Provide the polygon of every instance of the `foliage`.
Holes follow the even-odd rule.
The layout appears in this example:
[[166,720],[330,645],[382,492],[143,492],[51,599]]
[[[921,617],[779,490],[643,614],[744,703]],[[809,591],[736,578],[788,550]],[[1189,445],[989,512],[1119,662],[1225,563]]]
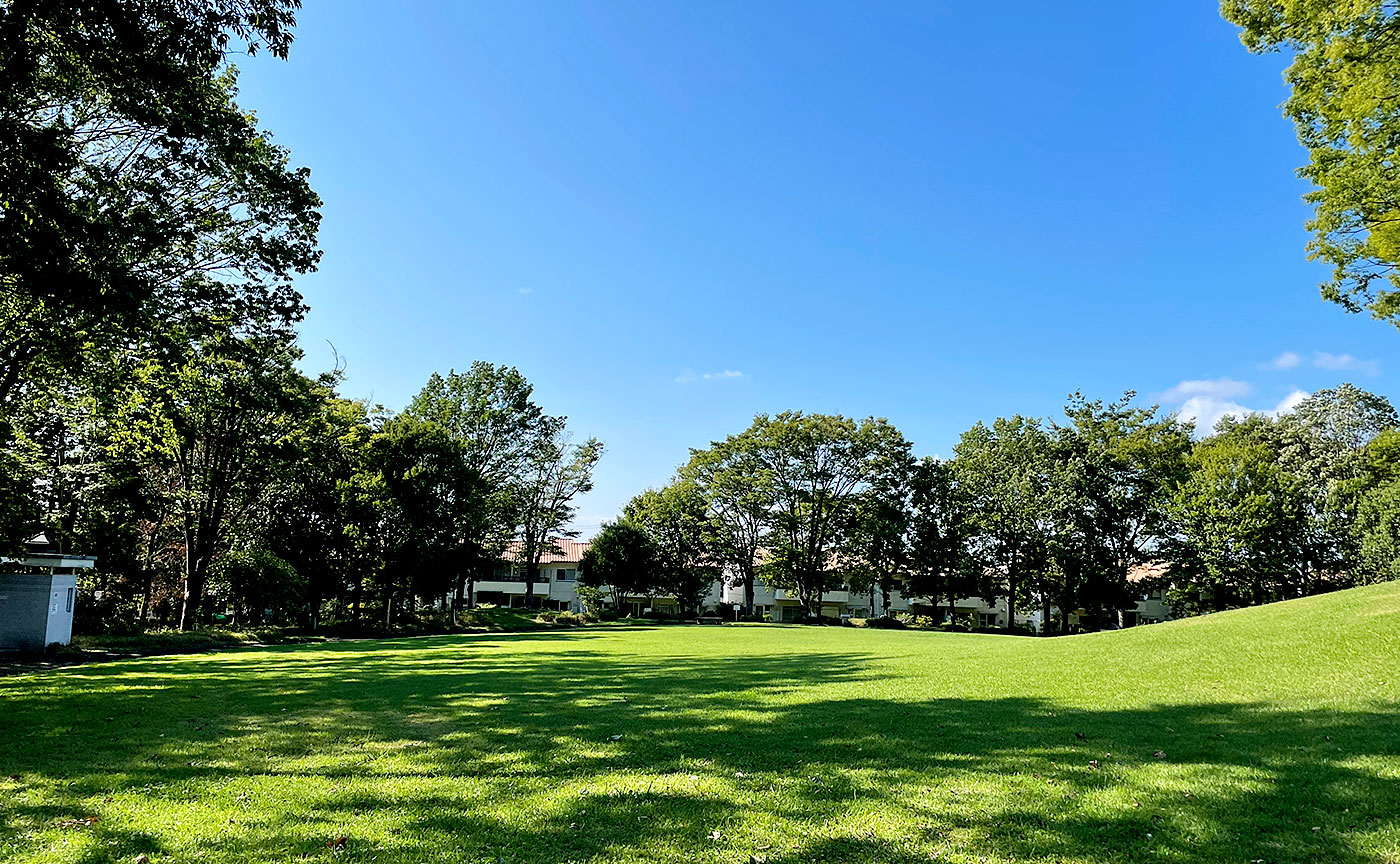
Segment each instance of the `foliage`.
[[523,469],[516,487],[517,546],[515,560],[524,568],[527,605],[533,605],[535,584],[541,559],[545,553],[558,550],[554,538],[577,536],[577,531],[568,527],[575,511],[574,499],[592,489],[592,473],[603,452],[603,443],[594,437],[576,445],[565,427],[566,417],[545,417],[540,423],[525,457]]
[[1011,418],[998,418],[990,428],[980,422],[963,434],[955,448],[957,481],[971,502],[974,531],[971,547],[973,556],[984,569],[996,575],[997,582],[990,586],[989,596],[1006,598],[1008,607],[1007,626],[1015,623],[1017,604],[1029,597],[1030,577],[1046,564],[1049,549],[1045,518],[1050,489],[1051,456],[1048,435],[1037,420],[1018,415]]
[[27,389],[62,374],[85,374],[92,344],[121,344],[147,351],[163,346],[166,322],[172,318],[226,318],[263,334],[286,333],[305,310],[290,280],[316,266],[320,201],[308,185],[308,170],[288,168],[288,154],[257,126],[255,116],[237,107],[235,80],[226,53],[233,44],[286,57],[296,0],[215,0],[206,4],[174,0],[35,0],[0,5],[0,187],[0,335],[0,408]]
[[749,429],[754,451],[772,490],[773,502],[767,559],[762,567],[768,584],[795,591],[805,616],[818,617],[821,595],[834,586],[833,558],[854,515],[857,496],[871,486],[880,465],[904,456],[909,446],[898,431],[884,419],[868,418],[859,422],[842,416],[786,412],[775,417],[760,415]]
[[623,518],[627,524],[634,526],[648,537],[654,558],[650,582],[653,590],[640,593],[669,595],[676,598],[682,615],[697,614],[710,587],[719,578],[720,568],[709,553],[707,542],[711,535],[707,521],[707,504],[696,484],[682,480],[657,490],[647,490],[630,500],[624,509]]
[[579,569],[580,588],[607,589],[614,605],[620,605],[622,598],[628,595],[655,595],[661,588],[657,580],[660,553],[647,533],[635,524],[625,518],[614,522],[605,523],[582,556]]
[[761,459],[757,440],[751,430],[711,444],[709,448],[691,451],[690,461],[681,468],[679,476],[683,481],[693,484],[705,502],[706,516],[703,526],[708,554],[721,566],[729,570],[744,589],[743,612],[753,616],[756,579],[776,502],[771,476]]
[[235,552],[223,558],[213,573],[211,586],[215,592],[227,598],[237,610],[236,624],[247,627],[286,623],[298,617],[307,600],[307,583],[290,564],[264,549]]
[[1316,187],[1306,198],[1314,206],[1314,217],[1307,225],[1313,236],[1308,248],[1311,258],[1331,265],[1333,275],[1322,287],[1323,297],[1355,313],[1365,309],[1373,316],[1400,326],[1400,182],[1392,162],[1400,134],[1400,117],[1394,111],[1395,83],[1400,77],[1400,19],[1391,0],[1357,0],[1341,3],[1325,0],[1222,0],[1222,14],[1241,29],[1241,41],[1252,52],[1286,51],[1292,59],[1285,76],[1292,91],[1284,106],[1309,157],[1299,173]]

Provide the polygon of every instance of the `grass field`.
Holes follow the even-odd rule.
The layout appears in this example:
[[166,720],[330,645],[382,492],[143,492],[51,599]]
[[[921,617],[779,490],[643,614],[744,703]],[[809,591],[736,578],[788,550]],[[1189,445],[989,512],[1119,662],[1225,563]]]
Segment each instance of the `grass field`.
[[0,679],[0,862],[200,861],[557,862],[1059,861],[1400,862],[1400,583],[1133,630],[1051,640],[959,634],[765,626],[626,628],[299,645],[108,663]]

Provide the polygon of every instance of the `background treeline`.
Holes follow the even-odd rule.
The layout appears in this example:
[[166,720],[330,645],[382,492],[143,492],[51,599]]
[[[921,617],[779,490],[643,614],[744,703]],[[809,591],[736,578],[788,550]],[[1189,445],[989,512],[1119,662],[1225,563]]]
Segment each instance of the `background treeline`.
[[443,615],[461,607],[473,578],[494,568],[507,542],[518,541],[523,562],[535,562],[570,520],[572,498],[589,487],[600,444],[571,442],[563,417],[548,416],[532,399],[531,386],[513,369],[476,363],[467,373],[435,377],[399,415],[337,394],[338,371],[312,378],[299,371],[294,329],[306,310],[292,279],[316,267],[320,202],[308,178],[239,105],[230,54],[266,51],[284,58],[290,46],[296,0],[45,0],[0,4],[0,350],[0,556],[22,555],[26,540],[42,532],[59,551],[98,556],[98,569],[84,577],[78,627],[197,626],[216,606],[237,623],[402,620],[434,603]]
[[[1110,404],[1073,395],[1059,422],[1017,416],[975,426],[962,435],[951,459],[916,458],[904,437],[885,420],[795,413],[758,417],[749,429],[693,453],[669,485],[639,495],[604,528],[583,561],[581,577],[587,584],[628,594],[676,596],[683,607],[694,607],[718,573],[744,586],[744,610],[752,616],[755,579],[796,593],[809,618],[817,616],[822,592],[846,588],[871,594],[873,608],[888,609],[891,589],[948,610],[960,596],[1008,600],[1011,622],[1027,609],[1043,610],[1052,630],[1067,631],[1072,621],[1058,610],[1080,611],[1075,627],[1110,627],[1149,590],[1163,590],[1177,616],[1308,595],[1400,575],[1400,431],[1390,402],[1348,384],[1313,394],[1288,414],[1226,418],[1209,437],[1195,442],[1191,423],[1131,404],[1132,394]],[[1128,579],[1131,571],[1148,563],[1162,564],[1147,582]]]

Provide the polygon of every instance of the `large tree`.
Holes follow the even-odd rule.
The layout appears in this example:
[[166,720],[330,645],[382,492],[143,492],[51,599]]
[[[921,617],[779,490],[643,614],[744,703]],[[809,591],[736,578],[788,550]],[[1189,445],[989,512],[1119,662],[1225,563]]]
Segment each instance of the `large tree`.
[[675,597],[682,613],[698,613],[704,597],[720,575],[721,568],[712,554],[707,541],[710,535],[706,501],[695,483],[679,480],[659,489],[649,489],[634,497],[624,508],[624,521],[643,530],[655,551],[656,582],[661,589]]
[[620,610],[625,595],[651,595],[657,593],[658,551],[648,534],[641,528],[624,518],[614,522],[604,523],[581,558],[579,569],[580,584],[599,589],[607,589],[614,606]]
[[1253,417],[1242,422],[1222,424],[1222,432],[1197,444],[1187,459],[1189,475],[1174,491],[1169,509],[1176,527],[1168,545],[1178,575],[1174,598],[1185,611],[1213,611],[1239,605],[1258,604],[1297,595],[1288,576],[1304,516],[1300,479],[1282,467],[1278,445],[1267,417]]
[[879,454],[873,462],[869,487],[859,495],[843,533],[841,569],[846,573],[851,588],[868,591],[871,599],[871,615],[888,616],[890,609],[891,593],[900,577],[907,573],[911,563],[916,463],[907,448],[892,448]]
[[1018,603],[1029,596],[1030,579],[1044,568],[1047,552],[1046,509],[1052,463],[1050,438],[1038,420],[1017,415],[1011,418],[997,418],[990,428],[980,422],[962,435],[955,447],[957,482],[971,502],[973,528],[970,547],[982,566],[997,575],[1000,583],[994,594],[1007,600],[1007,627],[1014,627]]
[[960,597],[983,593],[986,589],[984,572],[969,548],[974,534],[974,502],[968,491],[959,481],[955,463],[927,457],[916,464],[911,481],[911,501],[908,548],[908,561],[905,579],[906,595],[928,597],[935,605],[946,598],[950,623],[956,619],[956,600]]
[[[1074,393],[1065,409],[1066,423],[1052,425],[1053,462],[1049,469],[1050,487],[1047,499],[1051,566],[1045,570],[1041,591],[1047,610],[1053,599],[1063,612],[1082,607],[1088,614],[1088,625],[1097,628],[1109,622],[1108,617],[1134,603],[1127,580],[1130,569],[1150,559],[1167,528],[1166,505],[1171,491],[1185,474],[1185,459],[1191,448],[1191,429],[1174,418],[1158,416],[1156,407],[1133,407],[1131,392],[1110,404]],[[1061,627],[1068,625],[1062,613]]]
[[755,437],[748,432],[726,438],[702,450],[692,450],[690,460],[681,470],[681,477],[694,484],[707,504],[708,517],[705,522],[708,546],[718,563],[729,569],[744,592],[743,607],[745,616],[753,616],[756,578],[775,502],[772,479],[759,454]]
[[1323,296],[1353,312],[1367,310],[1375,317],[1400,326],[1400,174],[1393,156],[1400,147],[1400,115],[1394,108],[1400,93],[1400,20],[1393,0],[1222,0],[1221,9],[1226,18],[1241,28],[1241,38],[1247,48],[1256,53],[1287,51],[1292,59],[1285,75],[1292,91],[1284,106],[1310,159],[1298,172],[1316,187],[1306,198],[1314,207],[1309,255],[1332,266],[1332,277],[1322,285]]
[[772,484],[774,502],[765,571],[770,584],[796,592],[804,616],[819,616],[822,596],[835,583],[833,554],[839,549],[859,499],[875,478],[879,464],[908,451],[908,444],[893,426],[881,417],[856,421],[842,416],[788,412],[773,417],[759,415],[750,429],[756,453]]
[[593,471],[603,452],[603,443],[594,437],[580,443],[573,442],[562,417],[544,417],[534,435],[517,488],[516,562],[524,569],[526,605],[534,607],[534,587],[543,555],[557,550],[556,538],[577,536],[577,530],[568,527],[576,510],[575,498],[591,490]]
[[317,387],[294,368],[300,353],[288,340],[273,336],[241,338],[225,333],[193,342],[179,359],[152,357],[139,367],[118,420],[117,444],[170,474],[173,509],[180,526],[184,588],[179,627],[191,630],[197,623],[212,563],[226,545],[230,524],[253,507],[277,474],[289,466],[300,423],[316,409]]
[[521,504],[522,482],[531,467],[535,447],[549,420],[532,400],[533,387],[517,369],[478,361],[465,373],[450,372],[444,377],[435,373],[406,409],[405,415],[436,426],[460,446],[462,469],[478,479],[475,494],[451,501],[456,533],[459,539],[458,550],[449,565],[455,576],[454,611],[472,600],[475,579],[488,575],[502,558],[517,523],[517,509]]
[[297,0],[99,0],[13,0],[0,6],[0,262],[0,407],[12,400],[27,383],[82,371],[88,344],[143,341],[146,353],[158,345],[164,319],[196,312],[234,319],[242,329],[288,330],[304,309],[290,279],[315,266],[319,200],[308,185],[308,171],[288,168],[287,156],[234,101],[236,90],[227,52],[265,50],[286,56]]

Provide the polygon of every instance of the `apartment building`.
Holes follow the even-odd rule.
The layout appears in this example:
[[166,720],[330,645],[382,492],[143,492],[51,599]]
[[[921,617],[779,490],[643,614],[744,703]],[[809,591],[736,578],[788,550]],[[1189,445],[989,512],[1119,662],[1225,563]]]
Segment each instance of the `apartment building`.
[[[905,596],[897,585],[889,594],[887,606],[882,591],[857,590],[843,584],[821,595],[820,614],[830,618],[861,618],[903,613],[926,616],[940,623],[949,619],[947,599],[936,602],[922,596]],[[533,586],[538,608],[583,611],[577,592],[579,564],[589,543],[565,539],[555,540],[559,551],[544,554]],[[1143,587],[1136,607],[1121,614],[1120,627],[1169,620],[1172,611],[1153,581],[1165,572],[1165,564],[1147,564],[1129,573],[1129,583]],[[525,580],[523,570],[515,560],[518,549],[511,548],[491,579],[477,582],[475,601],[509,607],[525,607]],[[766,619],[779,623],[797,620],[801,612],[797,593],[759,583],[755,590],[755,611]],[[1005,599],[990,600],[977,597],[955,599],[956,619],[979,627],[1002,628],[1007,626],[1008,605]],[[622,613],[639,617],[654,612],[672,616],[680,612],[676,597],[626,595],[615,604]],[[705,610],[732,614],[743,607],[744,586],[715,581],[702,604]],[[1039,632],[1043,626],[1043,609],[1024,609],[1015,614],[1015,624]],[[1070,610],[1071,627],[1082,611]]]
[[[820,615],[833,618],[850,617],[857,618],[874,617],[901,612],[927,616],[941,622],[947,620],[948,610],[946,601],[936,604],[924,597],[905,597],[897,587],[890,591],[888,607],[882,591],[851,590],[848,585],[822,594]],[[755,612],[774,622],[794,621],[800,616],[800,603],[795,592],[758,583],[755,587]],[[1008,606],[1004,600],[990,601],[975,597],[956,599],[957,619],[985,627],[1006,627]],[[727,605],[742,607],[745,588],[740,584],[724,586],[722,600]],[[1028,614],[1016,614],[1016,624],[1040,630],[1041,612],[1033,611]]]
[[[578,566],[589,543],[559,538],[555,543],[560,551],[543,554],[535,579],[534,590],[538,608],[574,611],[583,611],[577,592]],[[519,549],[514,546],[507,551],[504,559],[491,580],[477,581],[475,601],[509,607],[525,607],[525,572],[517,560]],[[616,604],[623,613],[639,617],[654,612],[666,615],[676,615],[680,612],[677,597],[662,595],[626,595]],[[717,580],[711,587],[702,604],[704,608],[714,610],[722,604],[722,586]],[[604,597],[609,603],[612,597]]]

